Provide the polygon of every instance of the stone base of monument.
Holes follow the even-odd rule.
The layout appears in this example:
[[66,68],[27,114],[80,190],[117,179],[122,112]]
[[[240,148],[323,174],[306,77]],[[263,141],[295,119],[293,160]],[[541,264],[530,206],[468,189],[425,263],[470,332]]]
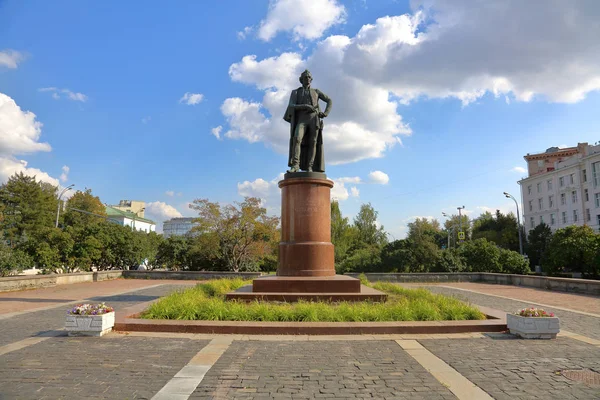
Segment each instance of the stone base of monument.
[[250,301],[255,300],[292,302],[300,300],[323,301],[385,301],[387,294],[362,285],[358,279],[335,274],[335,264],[334,247],[331,241],[331,214],[330,191],[333,186],[333,181],[327,179],[325,173],[307,172],[286,173],[284,179],[278,183],[282,193],[281,239],[279,246],[279,252],[277,276],[268,276],[255,279],[252,284],[226,295],[226,299]]
[[369,287],[362,285],[358,279],[341,275],[326,277],[267,276],[255,279],[252,285],[248,285],[226,295],[227,300],[255,301],[253,300],[295,302],[299,300],[312,301],[331,301],[335,302],[346,301],[350,302],[367,301],[384,302],[387,298],[387,294]]

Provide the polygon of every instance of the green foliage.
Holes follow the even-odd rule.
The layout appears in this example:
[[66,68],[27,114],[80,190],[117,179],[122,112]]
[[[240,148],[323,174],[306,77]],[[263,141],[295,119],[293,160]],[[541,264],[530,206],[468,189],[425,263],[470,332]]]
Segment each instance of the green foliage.
[[552,232],[550,227],[544,223],[541,223],[528,233],[526,252],[532,265],[542,265],[542,260],[544,256],[552,238]]
[[34,235],[41,229],[53,227],[57,208],[56,192],[57,188],[46,183],[36,181],[35,177],[26,176],[21,172],[10,177],[6,183],[0,186],[0,201],[3,205],[3,217],[0,223],[0,228],[4,233],[5,238],[9,241],[12,247]]
[[474,222],[473,227],[472,239],[476,239],[483,238],[494,243],[502,248],[515,251],[519,251],[519,244],[517,220],[514,213],[502,214],[498,209],[494,216],[489,212],[484,213],[481,217]]
[[460,255],[457,249],[451,248],[440,252],[436,262],[430,272],[460,272],[465,271],[466,267],[463,260]]
[[220,259],[227,269],[235,272],[242,271],[257,271],[263,259],[273,252],[274,242],[280,241],[277,229],[279,218],[267,216],[265,208],[260,206],[260,198],[246,197],[244,202],[223,206],[217,203],[212,203],[205,199],[196,199],[190,207],[198,212],[199,216],[195,221],[199,225],[193,230],[200,234],[198,246],[208,258]]
[[[237,279],[222,279],[209,282],[184,291],[174,293],[153,304],[142,314],[142,318],[154,319],[201,320],[249,321],[316,322],[320,321],[335,322],[400,321],[454,320],[485,319],[484,315],[477,309],[454,298],[434,294],[424,289],[404,289],[391,283],[377,282],[371,286],[389,294],[389,300],[383,303],[365,302],[348,303],[308,302],[301,301],[297,303],[254,302],[250,303],[224,300],[224,294],[251,282]],[[370,285],[369,281],[363,280],[363,282]]]
[[502,268],[501,272],[505,273],[516,274],[527,274],[531,272],[529,265],[529,260],[524,257],[518,252],[505,249],[500,249],[500,255],[499,262]]
[[481,238],[476,240],[463,242],[458,248],[458,252],[463,259],[467,267],[466,272],[501,272],[502,268],[500,261],[500,249],[493,243]]
[[17,273],[25,269],[31,268],[33,265],[33,261],[29,255],[21,250],[17,249],[12,249],[2,241],[0,241],[0,276],[8,276],[12,274]]
[[377,220],[378,212],[369,204],[363,204],[354,220],[354,226],[357,230],[357,246],[360,247],[376,246],[381,247],[387,243],[387,236],[383,226],[378,226]]
[[100,223],[105,220],[101,216],[106,216],[106,209],[99,198],[99,197],[93,195],[91,189],[87,189],[83,192],[78,190],[66,203],[66,211],[63,215],[63,226],[82,227]]
[[337,269],[337,273],[358,272],[362,272],[377,271],[381,262],[381,250],[379,247],[371,245],[372,246],[362,247],[355,250],[340,263]]
[[552,275],[564,272],[580,272],[585,275],[591,277],[598,277],[600,274],[600,269],[598,261],[598,256],[600,252],[600,235],[596,234],[589,226],[569,226],[557,230],[551,238],[545,255],[542,260],[545,271]]
[[387,244],[387,245],[383,247],[382,252],[381,272],[410,272],[413,266],[417,265],[416,258],[413,253],[413,243],[408,239],[404,239],[400,240],[396,240]]

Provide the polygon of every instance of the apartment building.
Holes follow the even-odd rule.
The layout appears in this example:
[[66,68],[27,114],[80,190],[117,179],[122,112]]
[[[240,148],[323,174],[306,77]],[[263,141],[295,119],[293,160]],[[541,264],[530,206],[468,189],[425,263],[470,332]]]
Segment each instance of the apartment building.
[[528,177],[519,181],[522,196],[523,224],[527,232],[535,228],[539,223],[546,223],[553,231],[571,225],[588,225],[598,232],[600,227],[600,145],[588,145],[588,143],[579,143],[576,147],[562,148],[552,147],[542,153],[528,154],[524,157],[528,165]]

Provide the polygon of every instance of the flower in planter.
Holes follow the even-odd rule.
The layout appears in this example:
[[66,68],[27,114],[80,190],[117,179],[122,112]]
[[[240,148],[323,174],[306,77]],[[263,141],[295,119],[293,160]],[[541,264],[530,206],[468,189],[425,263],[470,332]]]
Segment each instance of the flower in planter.
[[67,315],[101,315],[109,313],[114,312],[114,308],[106,305],[105,303],[102,303],[94,305],[87,303],[81,304],[75,306],[71,309],[67,311]]
[[555,317],[554,313],[549,313],[542,309],[532,307],[530,308],[525,308],[518,311],[514,314],[521,316],[526,317]]

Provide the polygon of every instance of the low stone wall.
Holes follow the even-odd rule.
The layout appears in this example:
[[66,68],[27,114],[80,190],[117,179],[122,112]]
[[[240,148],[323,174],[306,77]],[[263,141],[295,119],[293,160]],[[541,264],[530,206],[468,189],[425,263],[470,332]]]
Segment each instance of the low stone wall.
[[[365,273],[365,275],[369,281],[379,281],[402,282],[472,282],[481,280],[479,273]],[[361,274],[353,273],[346,274],[347,275],[353,277],[358,278]]]
[[550,290],[569,292],[591,295],[600,295],[600,281],[596,280],[550,277],[526,275],[487,273],[479,273],[481,282],[531,287]]
[[49,287],[60,285],[87,282],[93,282],[121,278],[124,271],[116,270],[114,271],[90,272],[67,274],[59,274],[24,276],[17,276],[0,278],[0,292],[7,291],[11,291]]
[[135,271],[122,271],[125,278],[140,279],[163,279],[186,280],[204,280],[226,278],[240,278],[249,280],[260,277],[262,274],[259,272],[240,272],[214,271]]
[[[595,280],[551,277],[527,275],[488,273],[366,273],[365,275],[369,281],[412,282],[430,282],[434,283],[453,282],[480,282],[509,285],[521,286],[575,293],[600,296],[600,280]],[[345,274],[357,278],[360,274],[352,273]]]

